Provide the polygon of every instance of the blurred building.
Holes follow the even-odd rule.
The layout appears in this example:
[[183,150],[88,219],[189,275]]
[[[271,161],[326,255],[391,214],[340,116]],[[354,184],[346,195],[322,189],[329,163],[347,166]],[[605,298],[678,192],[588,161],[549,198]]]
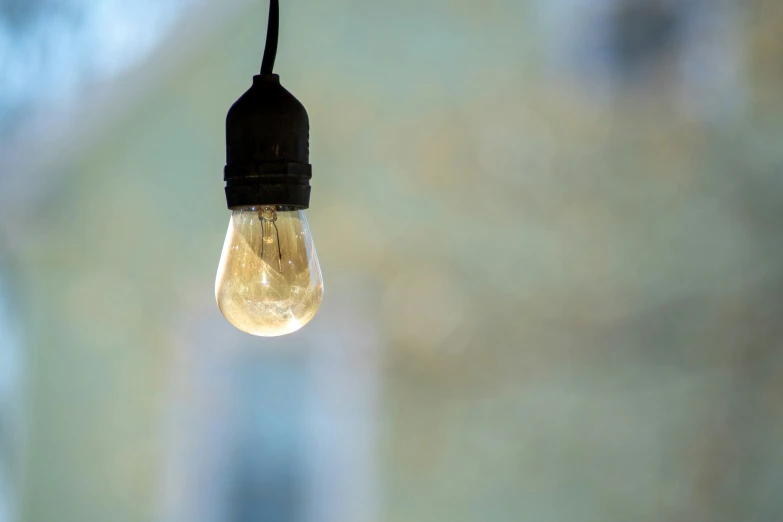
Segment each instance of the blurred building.
[[314,174],[310,221],[326,279],[326,300],[320,314],[300,333],[273,341],[246,337],[222,320],[211,292],[228,216],[223,199],[224,119],[229,105],[247,88],[260,62],[266,3],[233,1],[196,3],[170,19],[166,33],[139,64],[81,86],[56,113],[30,111],[0,146],[0,260],[0,277],[10,282],[0,303],[0,343],[16,338],[27,363],[29,424],[22,478],[21,521],[322,522],[519,520],[769,522],[782,510],[776,489],[783,477],[780,328],[782,187],[781,38],[783,11],[775,2],[633,1],[362,1],[285,3],[277,70],[310,112]]
[[11,303],[16,295],[5,278],[0,280],[0,356],[0,521],[16,520],[21,489],[23,456],[25,451],[24,437],[24,421],[23,417],[24,407],[23,391],[24,387],[24,365],[21,333],[18,315]]

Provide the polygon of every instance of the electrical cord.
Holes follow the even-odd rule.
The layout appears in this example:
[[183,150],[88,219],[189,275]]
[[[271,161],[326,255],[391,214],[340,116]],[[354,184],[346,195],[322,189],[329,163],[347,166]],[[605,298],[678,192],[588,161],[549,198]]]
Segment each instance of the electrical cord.
[[279,0],[270,0],[268,27],[264,54],[261,69],[261,75],[272,74],[277,53],[279,32]]

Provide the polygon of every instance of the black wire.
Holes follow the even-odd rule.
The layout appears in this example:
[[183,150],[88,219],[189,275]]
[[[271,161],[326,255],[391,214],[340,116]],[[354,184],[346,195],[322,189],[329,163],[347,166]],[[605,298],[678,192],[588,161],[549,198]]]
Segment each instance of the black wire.
[[278,46],[279,26],[279,0],[270,0],[268,27],[265,48],[261,69],[261,74],[272,74]]

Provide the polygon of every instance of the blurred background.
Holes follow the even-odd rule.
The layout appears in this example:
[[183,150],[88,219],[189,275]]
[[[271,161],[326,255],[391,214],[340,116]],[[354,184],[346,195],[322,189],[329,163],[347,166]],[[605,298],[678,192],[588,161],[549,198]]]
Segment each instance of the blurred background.
[[783,453],[783,239],[783,4],[777,0],[283,0],[277,73],[310,112],[314,194],[308,215],[326,282],[325,303],[313,322],[296,334],[272,340],[242,335],[223,319],[214,301],[214,278],[229,218],[223,193],[224,115],[260,67],[268,6],[267,0],[0,0],[0,522],[476,522],[677,522],[769,522],[782,519]]

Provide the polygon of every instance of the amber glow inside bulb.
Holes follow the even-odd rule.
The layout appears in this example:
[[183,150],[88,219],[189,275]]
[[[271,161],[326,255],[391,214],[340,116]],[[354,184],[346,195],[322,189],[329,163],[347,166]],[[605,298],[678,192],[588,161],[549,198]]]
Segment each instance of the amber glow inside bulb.
[[216,281],[216,297],[219,308],[228,321],[237,328],[252,335],[268,337],[280,336],[297,331],[311,320],[319,308],[323,298],[323,280],[316,253],[304,211],[278,206],[252,206],[234,209],[232,214],[218,269]]

